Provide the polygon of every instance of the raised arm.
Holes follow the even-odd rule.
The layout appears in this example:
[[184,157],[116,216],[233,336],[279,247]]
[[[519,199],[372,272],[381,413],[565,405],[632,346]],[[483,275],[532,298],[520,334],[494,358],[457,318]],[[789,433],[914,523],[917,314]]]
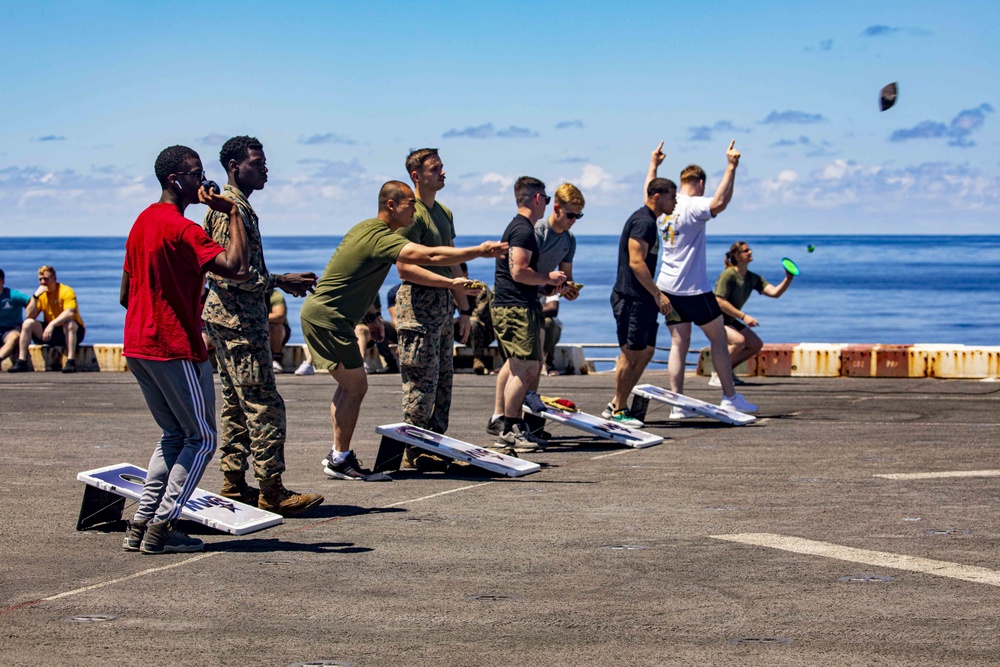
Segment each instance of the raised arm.
[[774,298],[780,297],[790,286],[794,276],[786,270],[784,279],[777,285],[768,285],[764,287],[762,293],[766,296]]
[[726,170],[721,180],[710,205],[711,215],[714,217],[723,211],[727,207],[731,200],[732,196],[736,170],[741,156],[740,152],[734,149],[735,140],[733,140],[727,150],[727,165]]
[[236,203],[220,195],[203,188],[198,191],[199,200],[208,205],[214,210],[229,214],[229,242],[226,249],[207,263],[204,268],[222,277],[241,281],[249,276],[247,239],[244,230],[244,225]]
[[643,186],[642,197],[645,200],[649,184],[653,179],[657,178],[658,168],[665,158],[665,154],[661,151],[664,144],[662,140],[659,145],[652,153],[646,179]]

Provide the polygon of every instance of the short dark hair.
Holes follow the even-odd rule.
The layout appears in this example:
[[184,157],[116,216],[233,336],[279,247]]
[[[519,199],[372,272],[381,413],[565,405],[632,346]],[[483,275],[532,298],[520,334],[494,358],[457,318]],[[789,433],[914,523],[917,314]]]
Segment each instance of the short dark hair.
[[233,137],[226,141],[223,145],[220,151],[220,163],[228,172],[228,164],[230,160],[235,160],[238,164],[249,157],[249,149],[262,150],[263,146],[257,138],[244,135]]
[[387,212],[387,204],[390,200],[398,202],[402,199],[407,190],[412,190],[408,185],[400,181],[392,180],[383,184],[379,193],[379,212]]
[[671,180],[663,178],[654,178],[647,187],[646,195],[648,199],[656,194],[667,194],[672,191],[676,192],[677,188],[676,184]]
[[0,280],[5,280],[5,274],[3,270],[1,268],[0,270]]
[[692,164],[684,168],[681,173],[680,177],[681,183],[695,183],[706,180],[706,173],[700,166]]
[[188,147],[180,145],[173,145],[162,150],[155,161],[154,170],[157,179],[163,189],[167,188],[169,184],[167,177],[171,174],[175,174],[185,170],[185,161],[191,158],[201,159],[196,151]]
[[514,185],[514,190],[515,200],[518,206],[522,206],[528,204],[533,197],[537,194],[545,192],[545,183],[536,178],[528,176],[523,176],[518,178]]
[[426,160],[433,156],[438,156],[438,149],[434,148],[423,148],[412,150],[405,160],[405,167],[408,176],[415,171],[419,171]]

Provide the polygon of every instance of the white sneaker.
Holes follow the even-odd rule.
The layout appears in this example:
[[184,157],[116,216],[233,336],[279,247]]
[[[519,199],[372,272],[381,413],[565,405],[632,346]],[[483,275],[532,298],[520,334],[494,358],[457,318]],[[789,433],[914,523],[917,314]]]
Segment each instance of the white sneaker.
[[303,361],[293,374],[298,376],[311,375],[315,375],[315,370],[313,364],[308,361]]
[[719,406],[725,409],[734,410],[739,412],[748,413],[757,412],[759,408],[757,405],[750,403],[739,393],[735,393],[732,397],[723,397],[723,398]]
[[708,387],[721,387],[721,382],[717,373],[713,372],[708,383]]
[[673,406],[668,419],[675,420],[685,419],[697,417],[697,413],[681,407]]
[[272,360],[272,367],[274,374],[281,374],[284,372],[282,364],[276,360]]

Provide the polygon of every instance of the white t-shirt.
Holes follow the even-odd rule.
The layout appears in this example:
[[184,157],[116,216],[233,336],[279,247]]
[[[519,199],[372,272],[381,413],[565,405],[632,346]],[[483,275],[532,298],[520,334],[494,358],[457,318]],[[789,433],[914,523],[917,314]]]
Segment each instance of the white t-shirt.
[[706,222],[711,219],[711,198],[678,194],[675,210],[665,221],[657,223],[661,238],[661,266],[656,286],[667,294],[684,295],[711,293],[713,289],[708,277],[706,259]]

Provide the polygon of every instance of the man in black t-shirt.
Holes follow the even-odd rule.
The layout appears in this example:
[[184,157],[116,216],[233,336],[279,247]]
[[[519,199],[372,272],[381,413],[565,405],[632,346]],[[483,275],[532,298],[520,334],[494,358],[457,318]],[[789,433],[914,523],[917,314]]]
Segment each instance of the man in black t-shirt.
[[647,186],[645,204],[630,216],[623,229],[619,242],[617,275],[611,298],[611,303],[616,321],[618,342],[622,350],[615,367],[615,397],[602,413],[602,417],[633,428],[641,428],[644,423],[631,415],[625,406],[629,395],[654,355],[659,313],[668,314],[672,308],[667,296],[658,289],[653,277],[657,256],[657,233],[656,220],[662,215],[671,213],[676,205],[677,186],[669,179],[655,178]]
[[541,321],[538,287],[542,285],[560,285],[567,279],[562,270],[544,274],[537,271],[539,253],[533,225],[542,218],[550,199],[545,193],[545,183],[533,177],[520,177],[513,188],[519,212],[508,226],[502,238],[510,246],[507,254],[497,258],[492,312],[493,324],[501,354],[506,360],[497,378],[497,405],[503,407],[503,412],[492,417],[489,426],[500,426],[500,433],[493,449],[509,455],[537,450],[538,446],[521,419],[522,408],[529,386],[541,369],[542,353],[539,333]]

